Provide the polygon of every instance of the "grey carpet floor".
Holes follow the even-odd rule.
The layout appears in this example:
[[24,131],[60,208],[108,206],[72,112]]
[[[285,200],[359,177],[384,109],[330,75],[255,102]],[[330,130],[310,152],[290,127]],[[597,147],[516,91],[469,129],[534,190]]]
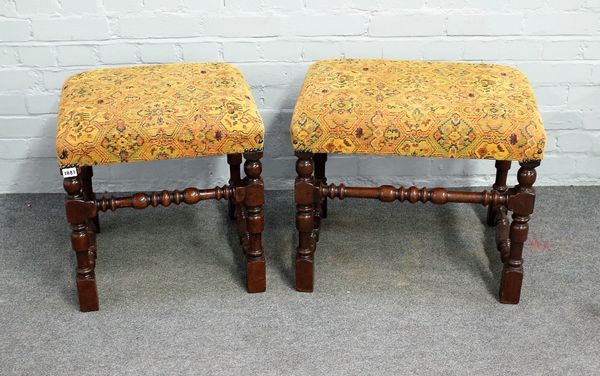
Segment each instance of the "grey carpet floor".
[[80,314],[74,289],[74,255],[70,248],[61,195],[0,195],[0,374],[5,375],[188,375],[600,375],[600,257],[598,250],[600,223],[600,187],[538,188],[538,200],[525,253],[526,276],[520,305],[501,305],[496,298],[501,267],[493,242],[494,232],[483,224],[485,210],[482,206],[387,204],[363,200],[330,201],[330,216],[324,223],[316,257],[316,291],[310,295],[293,291],[292,253],[295,246],[294,211],[291,192],[267,192],[265,246],[268,253],[268,292],[261,294],[246,294],[243,283],[243,263],[234,228],[225,216],[226,208],[223,202],[205,202],[198,205],[106,213],[101,217],[103,232],[98,238],[99,255],[97,269],[101,311]]

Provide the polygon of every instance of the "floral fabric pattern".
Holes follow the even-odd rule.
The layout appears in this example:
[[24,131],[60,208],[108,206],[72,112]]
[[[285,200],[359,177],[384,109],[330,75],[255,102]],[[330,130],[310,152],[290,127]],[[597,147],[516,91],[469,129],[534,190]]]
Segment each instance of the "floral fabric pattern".
[[522,73],[511,67],[487,64],[349,59],[316,62],[309,70],[293,114],[291,132],[293,146],[296,151],[319,153],[361,154],[526,161],[542,159],[546,140],[545,133],[530,84]]
[[238,68],[222,63],[187,63],[103,69],[80,73],[69,78],[64,84],[59,109],[56,139],[57,154],[60,167],[123,163],[164,159],[190,158],[262,150],[263,146],[264,127],[248,86]]

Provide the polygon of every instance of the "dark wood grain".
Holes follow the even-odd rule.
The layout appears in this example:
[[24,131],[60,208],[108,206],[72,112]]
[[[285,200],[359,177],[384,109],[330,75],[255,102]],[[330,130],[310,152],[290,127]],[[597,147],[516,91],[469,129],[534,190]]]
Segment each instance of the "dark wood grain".
[[[296,226],[299,236],[295,262],[296,286],[297,291],[310,292],[314,290],[314,254],[320,231],[320,219],[324,217],[322,200],[337,198],[341,200],[348,198],[373,199],[385,202],[433,203],[440,205],[450,203],[466,203],[479,204],[489,207],[487,220],[488,224],[497,226],[496,243],[504,264],[500,292],[500,302],[516,304],[519,300],[523,275],[522,260],[523,244],[527,238],[528,222],[533,209],[535,194],[532,186],[536,178],[535,168],[541,163],[537,161],[522,163],[518,173],[518,185],[510,190],[507,185],[507,177],[511,165],[511,161],[496,161],[496,179],[491,191],[473,192],[469,191],[451,190],[441,187],[436,188],[398,187],[387,185],[376,187],[348,187],[343,184],[326,184],[325,171],[326,155],[297,152],[296,176],[294,192],[296,207]],[[513,211],[513,222],[509,224],[508,211]]]
[[495,222],[496,230],[496,241],[497,249],[501,257],[501,261],[504,263],[508,257],[510,250],[510,220],[509,222],[507,211],[505,206],[502,206],[498,213],[499,218],[497,218]]
[[[507,178],[511,165],[511,161],[495,161],[496,175],[495,183],[492,185],[493,190],[501,193],[505,193],[508,189],[507,182]],[[500,211],[504,210],[504,214],[506,214],[506,209],[504,206],[492,205],[488,207],[487,224],[490,226],[495,226],[497,221],[502,217]]]
[[96,200],[99,211],[105,212],[109,210],[113,211],[124,208],[144,209],[151,206],[153,207],[162,206],[166,207],[172,204],[178,205],[182,203],[191,204],[195,204],[201,201],[212,199],[219,200],[224,199],[228,200],[234,198],[234,188],[227,185],[221,187],[217,187],[210,189],[199,189],[191,187],[183,190],[175,190],[171,191],[165,190],[158,192],[146,193],[142,192],[136,193],[130,196],[114,197],[102,197]]
[[[241,186],[241,179],[240,166],[242,162],[242,154],[227,154],[227,161],[229,166],[230,174],[229,185],[233,187],[237,187]],[[228,214],[230,219],[235,219],[236,207],[235,201],[231,198],[228,203]]]
[[[326,170],[327,154],[323,153],[315,153],[314,156],[314,170],[315,180],[318,185],[327,185]],[[319,203],[318,208],[318,216],[319,220],[327,218],[327,198],[322,198]],[[317,228],[321,227],[318,224],[316,227]]]
[[313,153],[296,153],[297,158],[296,167],[297,176],[295,180],[294,193],[296,208],[296,227],[298,231],[298,247],[296,248],[295,269],[295,286],[297,291],[306,292],[312,292],[314,280],[314,252],[316,247],[316,243],[313,234],[315,227],[315,204],[320,201],[313,174],[314,170]]
[[519,303],[523,277],[523,265],[522,254],[524,243],[527,240],[530,216],[533,213],[535,200],[535,192],[533,185],[536,179],[536,173],[535,168],[540,165],[540,161],[532,161],[530,162],[522,163],[517,175],[518,185],[514,188],[513,193],[508,202],[508,209],[513,211],[509,234],[510,240],[510,253],[504,263],[500,289],[500,302],[510,304],[515,304]]
[[264,184],[261,177],[262,165],[260,160],[262,156],[262,152],[244,153],[245,162],[244,165],[244,171],[246,175],[244,182],[245,189],[243,202],[245,222],[245,230],[247,233],[247,244],[245,247],[247,274],[247,291],[253,293],[266,291],[266,269],[264,252],[262,242],[262,233],[264,230],[264,213],[263,209],[264,201]]
[[66,216],[71,228],[71,245],[76,254],[77,265],[76,272],[76,283],[80,308],[81,312],[97,311],[99,308],[99,302],[97,292],[95,272],[95,258],[96,248],[90,235],[91,231],[88,226],[89,221],[97,215],[94,203],[89,201],[84,200],[83,186],[80,175],[76,177],[65,178],[62,185],[67,193],[65,204]]
[[[81,167],[81,176],[82,188],[84,200],[89,201],[94,201],[96,198],[93,188],[92,180],[93,174],[93,170],[92,166]],[[91,220],[92,222],[90,228],[96,233],[100,233],[100,225],[99,218],[98,214]]]
[[348,187],[343,184],[337,185],[331,184],[320,186],[320,193],[321,197],[336,198],[342,199],[349,198],[360,198],[375,199],[385,202],[390,202],[395,201],[415,203],[420,202],[422,203],[431,202],[435,204],[458,203],[475,203],[485,205],[501,205],[506,203],[508,194],[494,191],[473,192],[463,191],[451,191],[445,188],[437,188],[429,189],[425,187],[419,188],[414,186],[406,188],[402,186],[398,188],[389,185],[385,185],[378,187]]
[[125,208],[142,209],[153,207],[186,204],[194,204],[207,200],[229,200],[229,216],[235,217],[240,232],[240,242],[246,258],[248,292],[263,292],[266,288],[265,258],[262,243],[262,233],[264,229],[264,184],[261,176],[262,166],[260,160],[263,152],[244,153],[245,160],[244,169],[246,176],[243,180],[240,175],[241,153],[228,156],[230,167],[230,184],[210,189],[200,189],[192,187],[181,190],[166,190],[151,193],[139,192],[128,196],[96,198],[91,181],[93,174],[91,167],[77,167],[78,176],[64,179],[64,187],[67,193],[65,205],[68,220],[72,229],[72,246],[77,256],[77,289],[81,311],[87,312],[99,309],[95,272],[95,266],[97,255],[96,232],[99,227],[97,220],[99,212],[114,211]]

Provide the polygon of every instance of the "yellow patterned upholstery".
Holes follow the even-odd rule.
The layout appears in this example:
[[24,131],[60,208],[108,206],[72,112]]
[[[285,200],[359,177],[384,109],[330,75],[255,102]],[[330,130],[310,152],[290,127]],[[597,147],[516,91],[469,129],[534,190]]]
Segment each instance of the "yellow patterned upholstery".
[[193,63],[189,64],[172,64],[95,70],[74,75],[65,82],[59,109],[56,140],[57,155],[61,167],[120,163],[166,159],[187,158],[262,150],[263,146],[264,127],[248,86],[239,70],[232,66],[222,63]]
[[291,128],[292,143],[296,151],[330,153],[511,160],[542,160],[546,136],[530,85],[526,77],[516,69],[500,65],[432,62],[369,60],[331,60],[318,62],[311,67],[302,88],[293,116]]

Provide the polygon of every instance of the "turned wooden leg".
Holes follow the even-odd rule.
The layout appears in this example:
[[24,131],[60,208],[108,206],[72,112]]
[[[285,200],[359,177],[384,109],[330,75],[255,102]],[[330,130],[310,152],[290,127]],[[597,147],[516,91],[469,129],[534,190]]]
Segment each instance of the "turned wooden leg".
[[[233,187],[241,186],[240,166],[242,161],[242,155],[238,153],[239,154],[227,154],[227,161],[229,165],[230,172],[230,176],[229,185]],[[234,198],[230,198],[228,204],[228,214],[230,219],[235,219],[236,214],[236,206]]]
[[81,312],[95,311],[99,309],[99,304],[95,276],[95,247],[90,234],[94,232],[89,229],[88,223],[96,214],[96,207],[95,202],[84,200],[83,186],[81,176],[81,169],[79,169],[80,177],[75,177],[65,178],[63,184],[64,188],[67,193],[65,204],[67,219],[71,226],[72,231],[71,236],[72,249],[76,252],[77,266],[77,274],[76,281],[80,308]]
[[522,253],[524,244],[527,239],[528,231],[528,223],[530,216],[533,212],[535,199],[535,191],[533,185],[536,179],[536,173],[535,169],[540,163],[539,161],[523,162],[518,172],[518,184],[509,200],[509,209],[513,211],[512,220],[509,232],[510,242],[510,252],[504,264],[502,275],[500,290],[500,303],[515,304],[519,302],[523,276],[523,268]]
[[499,217],[496,221],[496,241],[497,249],[500,254],[503,264],[508,259],[510,252],[510,223],[507,212],[506,207],[501,207],[498,212]]
[[[92,166],[86,166],[80,168],[81,174],[81,179],[83,198],[86,201],[95,201],[96,199],[92,184],[93,170]],[[95,261],[97,258],[97,251],[96,234],[100,232],[99,216],[98,212],[94,217],[88,220],[88,230],[90,238],[90,251],[92,254]]]
[[246,175],[245,184],[245,195],[243,204],[245,208],[247,239],[248,243],[246,252],[247,282],[247,291],[253,293],[266,291],[266,270],[264,253],[262,245],[262,233],[264,229],[264,215],[263,211],[264,199],[264,185],[261,177],[262,167],[260,160],[262,156],[262,152],[248,152],[243,154],[246,160],[244,164],[244,170]]
[[[496,173],[496,178],[492,188],[497,191],[501,193],[505,193],[508,189],[507,182],[507,176],[511,166],[511,161],[495,161]],[[488,226],[495,226],[497,222],[500,218],[498,211],[503,209],[493,205],[489,205],[488,209],[487,222]]]
[[[326,172],[325,174],[326,168],[327,154],[323,153],[316,153],[314,156],[314,173],[316,182],[326,185],[327,183]],[[320,213],[319,217],[322,219],[327,218],[327,198],[325,197],[320,199],[320,208],[319,206]]]
[[[93,174],[93,170],[92,166],[81,167],[81,177],[83,196],[85,201],[93,201],[97,198],[93,190],[92,180]],[[92,228],[95,233],[100,233],[100,227],[98,214],[91,220],[92,224]]]
[[320,197],[316,197],[315,182],[313,175],[313,153],[296,152],[297,160],[296,167],[297,177],[295,181],[294,193],[296,205],[296,227],[299,233],[299,242],[296,251],[295,268],[296,290],[303,292],[313,292],[314,270],[314,261],[315,241],[313,237],[314,221],[314,205]]

